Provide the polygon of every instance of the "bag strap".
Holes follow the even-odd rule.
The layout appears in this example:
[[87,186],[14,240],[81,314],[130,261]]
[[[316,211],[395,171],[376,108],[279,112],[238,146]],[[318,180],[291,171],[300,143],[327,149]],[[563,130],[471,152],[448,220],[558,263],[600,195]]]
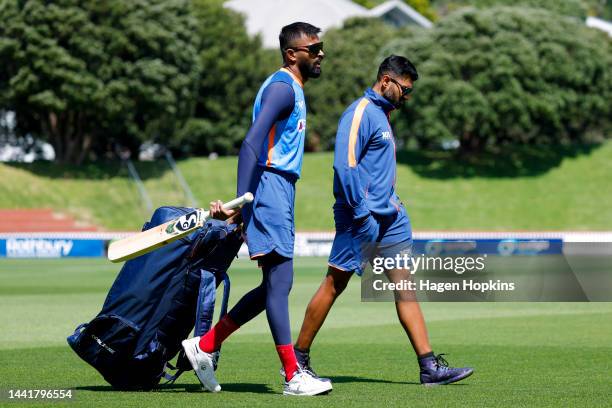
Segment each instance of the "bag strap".
[[194,331],[195,336],[202,336],[210,330],[212,326],[216,296],[216,279],[214,274],[206,270],[202,269],[200,271],[200,283],[196,313],[196,317]]
[[[166,362],[162,375],[162,376],[166,381],[161,385],[165,385],[172,384],[179,378],[181,374],[187,370],[179,369],[178,369],[169,362]],[[169,374],[168,369],[172,370],[176,370],[174,374]]]
[[[194,332],[196,336],[202,336],[211,329],[214,312],[216,297],[216,276],[210,272],[205,270],[201,270],[201,278],[197,309],[196,312],[196,322]],[[189,364],[185,365],[181,363],[181,359],[186,360],[183,349],[178,355],[176,367],[169,362],[166,362],[162,376],[166,380],[162,385],[172,384],[186,371],[192,370]],[[229,277],[227,273],[223,273],[221,277],[224,285],[222,302],[221,304],[220,317],[224,316],[227,312],[231,285]],[[217,366],[220,355],[220,350],[214,353],[214,366]],[[172,375],[169,370],[175,371]]]
[[223,291],[223,297],[221,307],[220,315],[221,317],[227,314],[228,305],[230,292],[230,281],[229,276],[228,274],[224,272],[222,277],[224,286]]

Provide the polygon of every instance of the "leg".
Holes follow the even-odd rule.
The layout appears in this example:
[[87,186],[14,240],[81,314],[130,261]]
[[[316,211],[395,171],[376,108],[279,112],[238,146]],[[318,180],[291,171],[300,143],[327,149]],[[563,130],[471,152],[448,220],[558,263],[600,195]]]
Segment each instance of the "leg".
[[[447,384],[462,380],[473,373],[473,369],[468,367],[462,368],[451,368],[441,355],[435,355],[430,345],[425,321],[414,291],[406,290],[398,290],[394,292],[396,310],[399,320],[407,335],[417,356],[420,368],[420,379],[422,384],[429,385]],[[390,251],[381,255],[388,257],[394,257],[398,254],[411,254],[412,238],[410,221],[402,205],[401,211],[384,233],[381,243],[388,244],[383,252]],[[408,268],[390,270],[385,273],[390,282],[399,282],[403,280],[413,280]]]
[[203,386],[208,390],[212,392],[219,392],[221,388],[214,374],[215,370],[216,360],[215,352],[220,348],[223,341],[243,324],[249,321],[263,311],[265,307],[266,288],[263,282],[258,286],[241,298],[239,302],[210,330],[205,335],[187,340],[183,341],[182,345],[185,351],[186,356]]
[[293,260],[288,258],[283,257],[273,252],[265,256],[262,260],[262,268],[264,276],[263,284],[266,288],[265,307],[267,317],[269,325],[276,346],[281,345],[291,344],[291,338],[290,323],[288,305],[288,298],[293,282]]
[[[425,321],[414,291],[406,290],[398,290],[394,292],[395,298],[395,304],[398,317],[409,338],[414,350],[417,355],[420,368],[420,375],[421,383],[427,385],[436,385],[447,384],[461,380],[469,376],[473,373],[473,369],[468,367],[464,368],[453,368],[448,366],[448,364],[441,355],[436,356],[432,351],[429,341]],[[386,275],[391,282],[399,282],[403,280],[411,280],[411,276],[408,269],[397,269],[386,272]]]
[[293,260],[279,255],[275,251],[261,258],[261,262],[264,279],[263,284],[266,288],[265,308],[269,326],[275,343],[276,349],[282,364],[285,375],[286,381],[290,381],[298,370],[298,363],[291,342],[291,338],[290,323],[288,305],[288,298],[293,282]]
[[[422,356],[432,351],[429,341],[427,329],[421,309],[414,292],[407,290],[395,291],[395,306],[398,317],[401,324],[409,338],[413,348],[417,356]],[[411,276],[408,269],[396,269],[391,271],[387,271],[386,274],[390,282],[399,282],[403,280],[411,280]]]
[[355,248],[351,231],[353,221],[352,212],[339,207],[334,207],[334,216],[336,231],[329,259],[329,267],[325,278],[307,306],[302,326],[295,347],[298,352],[302,351],[307,357],[308,352],[319,330],[322,326],[330,310],[336,299],[345,289],[354,271],[358,269],[360,264],[359,257],[354,251]]
[[265,277],[261,284],[244,295],[228,313],[227,315],[240,327],[257,316],[265,309],[266,303],[266,292]]
[[418,302],[416,301],[399,301],[395,303],[396,307],[396,311],[401,324],[409,338],[416,354],[420,356],[421,355],[426,354],[432,351],[429,341],[427,330],[423,315]]
[[[468,367],[464,368],[453,368],[448,366],[448,364],[441,355],[434,355],[429,342],[426,324],[414,291],[406,290],[398,290],[394,292],[395,298],[395,304],[398,317],[403,327],[409,338],[413,348],[417,356],[420,368],[420,379],[422,384],[429,385],[447,384],[461,380],[469,376],[473,373],[473,369]],[[386,275],[391,282],[399,282],[403,280],[411,280],[411,276],[408,269],[397,269],[386,272]]]
[[310,348],[319,330],[322,326],[325,320],[327,315],[336,299],[345,289],[352,275],[353,274],[330,266],[326,276],[315,294],[308,305],[305,313],[304,320],[295,347],[297,349],[306,351]]
[[199,346],[201,350],[207,353],[212,353],[220,349],[222,342],[241,326],[254,318],[265,309],[266,301],[266,294],[265,277],[261,284],[244,295],[238,302],[213,328],[200,338],[199,342]]
[[284,394],[293,395],[314,395],[326,392],[332,389],[331,383],[313,377],[310,373],[300,370],[291,341],[291,336],[288,303],[288,298],[293,282],[293,263],[292,259],[281,256],[275,253],[271,253],[262,259],[262,267],[264,274],[264,281],[266,285],[266,312],[268,321],[278,354],[282,364],[285,378]]

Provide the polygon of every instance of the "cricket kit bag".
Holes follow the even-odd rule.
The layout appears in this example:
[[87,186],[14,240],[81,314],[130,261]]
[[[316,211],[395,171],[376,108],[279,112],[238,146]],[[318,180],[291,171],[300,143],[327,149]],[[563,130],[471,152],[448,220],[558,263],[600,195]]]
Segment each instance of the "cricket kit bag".
[[[174,369],[169,362],[182,350],[181,341],[188,338],[193,328],[196,336],[201,336],[211,328],[217,287],[224,281],[221,317],[226,313],[229,291],[229,279],[226,272],[242,244],[242,239],[236,225],[216,220],[208,220],[204,227],[185,237],[125,263],[109,291],[101,311],[92,321],[79,325],[67,339],[69,345],[82,359],[99,371],[107,382],[117,389],[128,390],[150,390],[158,385],[163,376],[173,381],[183,371],[192,369],[187,360],[180,354],[177,364],[178,372],[172,378],[164,371],[169,367]],[[155,211],[150,221],[144,224],[143,231],[194,211],[190,208],[176,207],[161,207]]]

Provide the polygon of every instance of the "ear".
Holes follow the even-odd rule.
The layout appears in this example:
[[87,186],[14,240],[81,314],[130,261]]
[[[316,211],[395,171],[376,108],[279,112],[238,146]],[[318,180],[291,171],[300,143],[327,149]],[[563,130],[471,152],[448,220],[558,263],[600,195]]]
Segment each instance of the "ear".
[[383,90],[389,87],[389,82],[390,84],[389,78],[390,78],[387,74],[383,75],[380,82],[381,82],[381,86]]
[[288,62],[295,63],[297,60],[296,53],[295,55],[295,50],[291,49],[287,49],[285,52],[285,61]]

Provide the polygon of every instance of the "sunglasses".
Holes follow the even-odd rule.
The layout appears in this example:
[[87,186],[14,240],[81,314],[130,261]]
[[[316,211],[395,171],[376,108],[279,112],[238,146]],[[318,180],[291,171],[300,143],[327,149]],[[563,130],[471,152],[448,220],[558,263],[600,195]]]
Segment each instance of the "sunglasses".
[[286,48],[295,50],[306,51],[311,55],[317,56],[322,50],[323,52],[323,42],[319,42],[307,46],[291,47]]
[[390,77],[389,76],[389,80],[396,84],[401,89],[402,97],[405,97],[411,93],[413,89],[412,87],[408,87],[402,86],[399,82],[394,79]]

